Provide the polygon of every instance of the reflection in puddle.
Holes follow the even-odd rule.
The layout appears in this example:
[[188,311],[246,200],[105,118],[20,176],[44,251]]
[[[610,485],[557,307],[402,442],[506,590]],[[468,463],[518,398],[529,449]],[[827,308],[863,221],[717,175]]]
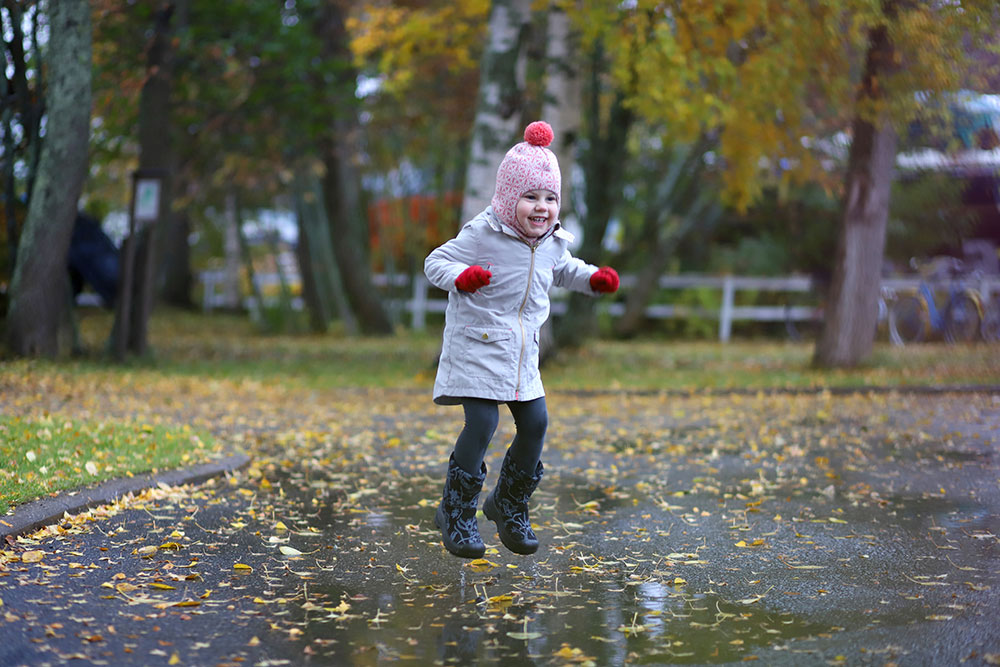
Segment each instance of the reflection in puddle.
[[[335,556],[290,563],[288,569],[307,579],[308,595],[295,596],[303,581],[289,577],[273,583],[280,588],[272,594],[290,600],[278,625],[306,644],[307,653],[322,663],[367,664],[393,660],[463,664],[494,661],[546,664],[554,661],[602,664],[645,663],[721,663],[752,658],[757,650],[788,646],[790,642],[833,631],[831,627],[808,622],[795,615],[767,610],[763,597],[732,600],[712,590],[689,590],[681,569],[668,563],[652,563],[644,569],[624,568],[606,549],[598,552],[577,543],[554,540],[534,558],[520,558],[500,550],[487,520],[480,521],[489,549],[481,564],[451,557],[442,550],[427,501],[437,495],[437,485],[430,480],[419,484],[403,484],[357,502],[318,513],[334,527]],[[296,546],[305,553],[330,542],[332,535],[318,532],[310,545],[300,540]],[[270,650],[282,655],[292,647],[279,635],[268,640]],[[307,498],[297,501],[291,484],[284,486],[294,504],[308,508]]]

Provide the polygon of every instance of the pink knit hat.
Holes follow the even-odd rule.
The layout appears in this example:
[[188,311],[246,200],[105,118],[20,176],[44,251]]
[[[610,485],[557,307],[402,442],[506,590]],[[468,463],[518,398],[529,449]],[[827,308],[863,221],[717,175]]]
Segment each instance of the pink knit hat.
[[551,190],[559,198],[561,189],[561,175],[556,156],[546,147],[550,145],[554,137],[553,129],[544,121],[537,121],[528,125],[524,133],[525,141],[515,145],[507,152],[498,169],[496,181],[496,188],[491,203],[494,213],[502,223],[516,230],[518,229],[515,212],[517,202],[523,193],[537,189]]

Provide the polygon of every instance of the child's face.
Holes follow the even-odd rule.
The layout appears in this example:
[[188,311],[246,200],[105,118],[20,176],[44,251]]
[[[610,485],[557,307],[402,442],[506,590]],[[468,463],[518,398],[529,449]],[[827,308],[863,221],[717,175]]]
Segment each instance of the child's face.
[[527,191],[521,195],[516,205],[515,214],[519,226],[528,237],[538,237],[544,234],[554,224],[558,217],[559,207],[558,197],[552,191],[541,189]]

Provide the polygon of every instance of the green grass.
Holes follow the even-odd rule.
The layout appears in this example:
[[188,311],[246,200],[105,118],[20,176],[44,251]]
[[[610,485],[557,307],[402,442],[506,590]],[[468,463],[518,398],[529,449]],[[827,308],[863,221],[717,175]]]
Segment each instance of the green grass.
[[[813,344],[776,341],[697,342],[648,339],[625,341],[595,339],[579,350],[562,350],[542,371],[545,384],[550,389],[615,389],[696,391],[707,388],[773,388],[1000,384],[1000,346],[983,344],[953,345],[938,343],[901,347],[879,342],[870,358],[857,368],[830,370],[812,369]],[[354,338],[342,335],[263,336],[255,332],[251,323],[243,316],[159,312],[150,327],[155,359],[137,367],[153,373],[235,379],[273,380],[314,389],[351,386],[420,388],[431,389],[440,341],[440,328],[421,333],[404,331],[387,338]],[[100,349],[110,327],[110,317],[104,314],[86,318],[83,329],[90,349]],[[69,365],[80,372],[115,373],[124,372],[97,359]]]
[[109,479],[153,470],[173,468],[205,459],[214,445],[212,437],[186,429],[116,421],[92,422],[66,419],[50,416],[34,419],[0,416],[0,515],[6,514],[9,507],[59,491],[77,488]]
[[604,387],[619,389],[664,390],[809,388],[847,388],[873,386],[904,387],[940,385],[1000,385],[1000,347],[981,345],[951,346],[932,344],[901,348],[879,343],[870,358],[858,367],[850,369],[818,369],[812,367],[813,345],[807,343],[755,342],[709,343],[642,341],[633,342],[597,341],[583,349],[561,354],[544,373],[547,386],[560,389]]

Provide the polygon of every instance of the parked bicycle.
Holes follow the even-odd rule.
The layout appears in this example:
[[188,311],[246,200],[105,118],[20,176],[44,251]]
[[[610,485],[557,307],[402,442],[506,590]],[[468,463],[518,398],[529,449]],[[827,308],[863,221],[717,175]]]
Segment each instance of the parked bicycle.
[[1000,294],[993,294],[991,298],[987,302],[983,303],[983,317],[980,331],[982,339],[987,342],[994,343],[1000,342]]
[[[793,296],[785,306],[785,330],[790,341],[799,342],[807,338],[815,338],[821,328],[824,316],[827,283],[820,283],[818,288],[802,297]],[[876,325],[879,332],[884,332],[889,315],[889,311],[896,298],[895,292],[892,288],[881,286],[877,306],[877,316]],[[815,303],[817,292],[819,296],[819,304]]]
[[[962,261],[952,258],[942,258],[926,264],[920,264],[915,258],[911,260],[911,267],[926,274],[914,293],[898,293],[889,311],[889,326],[890,340],[897,345],[921,342],[931,333],[940,334],[949,343],[970,342],[978,338],[983,320],[983,309],[979,294],[975,289],[967,286],[965,281],[973,276],[965,274]],[[947,280],[947,296],[940,308],[935,297],[935,284]]]

